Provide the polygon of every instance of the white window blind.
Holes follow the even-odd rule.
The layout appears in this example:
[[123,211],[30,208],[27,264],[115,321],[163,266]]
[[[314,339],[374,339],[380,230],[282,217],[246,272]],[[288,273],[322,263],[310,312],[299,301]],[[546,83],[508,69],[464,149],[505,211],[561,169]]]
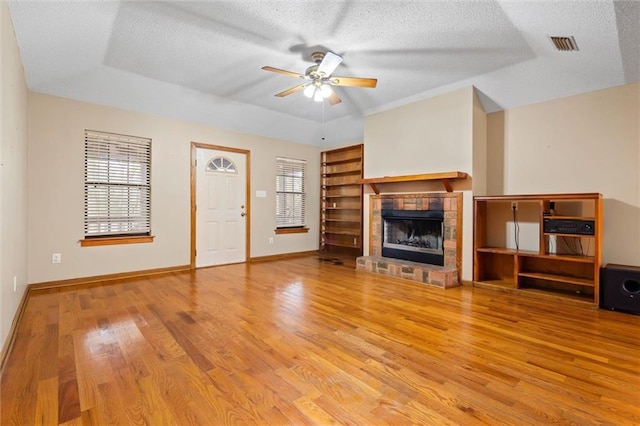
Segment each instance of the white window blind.
[[306,161],[287,158],[277,157],[276,166],[276,225],[278,228],[297,227],[305,227],[305,212],[306,204],[305,183]]
[[150,181],[151,139],[87,130],[85,134],[85,205],[84,226],[85,238],[124,235],[150,235]]

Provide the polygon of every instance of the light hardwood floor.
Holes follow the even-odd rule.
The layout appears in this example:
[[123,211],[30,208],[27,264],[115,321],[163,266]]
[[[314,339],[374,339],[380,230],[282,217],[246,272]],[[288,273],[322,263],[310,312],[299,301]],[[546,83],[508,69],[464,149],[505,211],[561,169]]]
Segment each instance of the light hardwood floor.
[[580,308],[466,287],[443,290],[407,281],[361,272],[312,257],[226,266],[68,289],[35,292],[30,299],[1,379],[1,425],[63,424],[204,425],[241,424],[351,424],[355,425],[400,424],[640,424],[640,317],[616,312]]

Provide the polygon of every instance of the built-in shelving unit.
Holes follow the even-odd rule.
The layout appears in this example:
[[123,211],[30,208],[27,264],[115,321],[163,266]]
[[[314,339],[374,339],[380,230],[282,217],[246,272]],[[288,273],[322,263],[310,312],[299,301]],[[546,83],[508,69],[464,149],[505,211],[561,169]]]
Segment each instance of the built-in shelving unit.
[[363,177],[363,144],[321,152],[321,159],[320,248],[322,251],[357,256],[362,255],[362,223],[363,193],[362,186],[358,181]]
[[[574,193],[570,194],[519,195],[503,196],[486,196],[474,197],[474,285],[527,293],[533,296],[558,297],[562,300],[598,306],[599,300],[599,273],[601,265],[602,218],[602,195],[597,193]],[[545,232],[545,219],[564,221],[569,225],[586,223],[593,224],[593,229],[584,234],[572,231],[558,232]]]

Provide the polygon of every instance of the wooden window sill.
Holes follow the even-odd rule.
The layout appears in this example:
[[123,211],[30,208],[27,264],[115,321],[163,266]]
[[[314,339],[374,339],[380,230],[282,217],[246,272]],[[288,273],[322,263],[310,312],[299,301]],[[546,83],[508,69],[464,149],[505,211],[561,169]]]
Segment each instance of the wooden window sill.
[[278,234],[287,234],[304,233],[308,233],[309,229],[309,228],[305,227],[303,228],[279,228],[275,229],[275,233]]
[[115,237],[93,238],[80,240],[81,247],[112,245],[129,244],[148,243],[153,242],[155,236],[125,236],[121,237]]

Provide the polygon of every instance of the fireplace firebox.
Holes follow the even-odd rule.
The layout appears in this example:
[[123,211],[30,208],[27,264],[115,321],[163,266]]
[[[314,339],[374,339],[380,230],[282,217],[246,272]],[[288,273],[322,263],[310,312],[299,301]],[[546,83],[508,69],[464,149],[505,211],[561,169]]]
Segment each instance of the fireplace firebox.
[[440,210],[426,210],[422,211],[404,210],[381,210],[381,216],[383,221],[382,238],[382,256],[435,265],[444,266],[443,227],[444,212]]

